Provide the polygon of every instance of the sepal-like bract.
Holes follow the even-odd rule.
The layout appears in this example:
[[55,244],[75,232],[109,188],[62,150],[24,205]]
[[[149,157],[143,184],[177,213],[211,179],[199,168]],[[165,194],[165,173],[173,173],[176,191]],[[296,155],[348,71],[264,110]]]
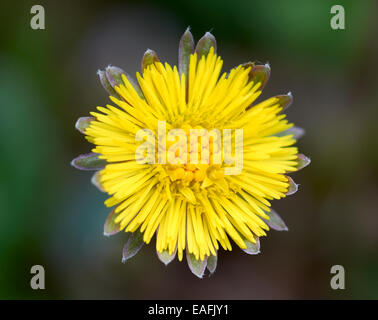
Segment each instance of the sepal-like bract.
[[218,255],[210,255],[207,259],[207,268],[212,275],[215,271],[217,266]]
[[71,161],[71,165],[77,169],[82,170],[89,170],[87,171],[95,170],[99,170],[103,169],[106,165],[107,164],[106,160],[102,159],[99,158],[99,154],[93,153],[87,153],[89,154],[84,154],[80,155]]
[[306,131],[302,128],[294,126],[294,127],[288,129],[277,134],[275,135],[280,136],[293,135],[293,138],[297,140],[304,136],[305,132]]
[[268,225],[268,226],[277,231],[288,231],[288,228],[282,218],[272,209],[270,209],[270,212],[265,212],[269,217],[271,219],[265,221]]
[[80,117],[77,121],[75,125],[75,127],[80,133],[85,134],[85,129],[89,127],[91,122],[96,119],[93,117]]
[[216,40],[214,36],[209,32],[206,32],[204,36],[198,41],[195,51],[197,53],[198,57],[198,62],[202,56],[207,56],[207,55],[209,52],[211,47],[215,48],[214,49],[214,53],[216,53]]
[[106,220],[104,226],[104,235],[108,237],[116,234],[119,232],[120,232],[119,226],[120,225],[115,223],[115,220],[117,216],[117,215],[114,208],[113,210],[109,215]]
[[288,191],[286,193],[287,197],[289,195],[291,195],[297,192],[298,190],[298,184],[295,183],[293,179],[289,176],[286,176],[287,180],[288,178],[289,186]]
[[260,242],[259,237],[255,236],[254,237],[256,243],[254,243],[244,238],[245,239],[243,239],[247,247],[246,249],[243,249],[244,252],[250,255],[255,255],[260,253]]
[[269,79],[271,70],[269,64],[264,64],[266,65],[254,65],[251,70],[249,74],[249,79],[255,83],[253,84],[261,83],[259,90],[263,90],[265,86]]
[[186,81],[188,78],[188,72],[189,68],[190,56],[193,52],[194,48],[194,40],[189,28],[187,28],[187,29],[181,38],[179,45],[178,66],[179,75],[184,74]]
[[155,51],[151,50],[152,49],[147,49],[143,56],[141,64],[141,68],[142,74],[146,67],[155,63],[155,62],[159,62],[159,59]]
[[138,231],[134,231],[130,236],[125,245],[123,249],[122,258],[122,262],[124,263],[131,258],[137,254],[144,244],[143,238],[143,234]]
[[189,253],[188,249],[187,251],[186,249],[186,253],[187,261],[188,265],[192,273],[198,277],[199,278],[203,278],[204,273],[206,269],[207,263],[207,257],[205,256],[204,260],[198,260],[196,259],[194,254]]
[[298,154],[297,157],[298,157],[297,162],[298,160],[297,169],[298,171],[309,165],[311,162],[310,158],[309,158],[303,154]]
[[156,251],[157,253],[157,255],[160,261],[166,265],[166,266],[173,261],[176,256],[177,251],[177,247],[176,246],[176,250],[171,254],[170,255],[168,250],[161,251],[163,252]]

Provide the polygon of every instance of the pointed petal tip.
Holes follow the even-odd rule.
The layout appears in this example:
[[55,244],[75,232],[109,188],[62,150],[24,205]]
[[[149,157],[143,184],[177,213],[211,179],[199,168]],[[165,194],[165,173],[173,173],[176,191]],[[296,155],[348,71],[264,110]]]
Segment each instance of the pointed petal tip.
[[265,65],[253,65],[253,66],[249,74],[249,79],[255,83],[261,83],[259,90],[263,90],[269,80],[271,71],[270,66],[267,62]]
[[311,163],[311,159],[303,154],[297,154],[298,158],[297,171],[298,171],[306,167]]
[[104,224],[104,227],[103,232],[104,236],[109,237],[118,233],[121,231],[119,225],[120,224],[115,223],[115,220],[117,216],[117,214],[115,211],[115,209],[114,208],[108,216]]
[[115,76],[120,76],[120,74],[124,74],[125,73],[124,70],[116,66],[108,65],[105,70],[106,73],[111,75],[112,76],[117,75]]
[[155,53],[155,51],[149,48],[147,48],[144,54],[151,54]]
[[304,136],[306,132],[305,129],[298,127],[293,127],[291,131],[294,137],[294,139],[298,140],[299,139]]
[[124,70],[116,66],[110,65],[109,65],[105,68],[105,72],[108,79],[112,86],[114,87],[117,85],[123,84],[122,75],[122,74],[126,74]]
[[289,231],[289,228],[285,225],[282,229],[278,230],[275,231],[285,231],[283,232]]
[[207,56],[212,46],[214,48],[214,52],[215,54],[217,50],[216,39],[210,32],[206,32],[204,36],[199,40],[195,49],[195,51],[197,54],[199,59],[203,56]]
[[193,52],[194,48],[194,39],[192,34],[190,31],[190,27],[188,27],[182,36],[179,43],[178,62],[178,70],[180,75],[184,74],[187,81],[188,79],[188,72],[189,68],[190,56]]
[[98,69],[97,74],[99,77],[100,82],[103,87],[108,93],[109,95],[118,97],[118,95],[115,91],[108,77],[108,73],[107,71],[110,66],[109,66],[103,70],[99,70]]
[[107,79],[110,84],[110,90],[107,89],[110,95],[115,97],[119,99],[123,99],[119,95],[115,90],[115,88],[125,84],[123,78],[123,76],[125,76],[139,96],[144,99],[143,93],[142,92],[137,82],[128,74],[122,69],[118,67],[109,65],[105,70]]
[[105,190],[101,184],[100,177],[100,171],[96,171],[98,172],[95,172],[91,179],[91,183],[96,187],[102,192],[105,192]]
[[296,184],[293,179],[289,176],[286,176],[287,180],[288,178],[289,185],[287,193],[286,191],[286,196],[292,195],[293,194],[297,192],[299,188],[299,184]]
[[157,255],[160,261],[166,266],[174,260],[176,256],[177,250],[177,246],[175,250],[172,254],[171,253],[170,255],[168,250],[164,250],[163,252],[160,252],[156,250]]
[[87,153],[89,154],[84,154],[80,155],[71,161],[71,165],[77,169],[87,171],[92,171],[99,170],[103,169],[106,165],[106,160],[100,159],[99,160],[99,155],[95,153]]
[[283,131],[276,134],[276,136],[281,137],[289,135],[292,135],[295,140],[298,140],[305,135],[305,130],[302,128],[295,126]]
[[246,248],[241,250],[245,251],[244,252],[250,255],[256,255],[260,253],[260,242],[259,237],[255,236],[254,237],[256,242],[254,243],[248,240],[244,237],[242,237],[246,245]]
[[277,231],[288,231],[288,228],[282,218],[272,209],[270,209],[270,212],[265,212],[269,217],[271,219],[267,220],[264,219],[264,220],[268,226]]
[[71,159],[70,165],[75,168],[78,169],[76,165],[75,164],[75,159],[73,159],[72,161]]
[[153,50],[148,48],[143,55],[141,65],[141,71],[143,72],[146,67],[150,65],[156,63],[154,62],[159,62],[159,59],[157,53]]
[[190,253],[187,251],[186,257],[187,255],[187,261],[189,268],[194,275],[201,279],[203,278],[205,270],[206,270],[207,262],[207,257],[205,256],[204,260],[197,260],[194,255]]
[[288,98],[288,102],[286,106],[284,106],[284,109],[287,109],[293,102],[293,95],[291,91],[289,91],[286,95]]
[[122,254],[123,255],[123,259],[126,261],[130,259],[136,255],[140,250],[144,244],[143,238],[143,234],[138,231],[136,231],[132,233],[124,246]]
[[289,107],[290,107],[293,102],[293,96],[290,91],[289,93],[285,94],[278,95],[275,97],[279,99],[279,101],[278,102],[282,108],[282,111],[284,111]]
[[218,255],[210,255],[207,259],[207,266],[206,266],[210,273],[211,276],[214,272],[215,273],[217,267]]
[[93,117],[79,117],[75,124],[75,127],[80,133],[85,134],[85,129],[89,127],[91,121],[95,120],[95,118]]

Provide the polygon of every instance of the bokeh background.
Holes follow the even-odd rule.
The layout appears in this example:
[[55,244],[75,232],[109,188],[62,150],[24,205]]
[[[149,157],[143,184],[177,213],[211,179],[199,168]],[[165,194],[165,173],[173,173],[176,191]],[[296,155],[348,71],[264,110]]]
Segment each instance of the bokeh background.
[[[0,298],[7,299],[323,299],[378,299],[378,105],[378,42],[377,1],[300,1],[230,0],[115,1],[6,1],[0,3]],[[209,29],[217,37],[219,54],[224,58],[224,70],[250,60],[271,64],[272,74],[262,98],[293,91],[294,103],[288,111],[288,118],[308,132],[299,142],[300,150],[312,158],[312,165],[293,176],[301,188],[296,195],[273,204],[289,226],[290,232],[271,231],[262,242],[262,254],[251,257],[237,250],[227,254],[221,250],[217,273],[200,281],[192,275],[184,262],[175,261],[166,267],[158,261],[153,246],[144,247],[136,257],[125,264],[120,263],[125,234],[119,234],[111,238],[103,237],[103,224],[108,212],[103,203],[106,197],[90,184],[91,173],[76,171],[69,163],[76,155],[89,151],[91,147],[74,127],[76,119],[109,100],[96,75],[97,69],[113,64],[132,74],[139,70],[141,57],[148,47],[157,51],[161,60],[176,64],[179,38],[189,24],[197,41]],[[330,26],[330,7],[335,4],[344,4],[346,15],[346,30],[332,30]],[[30,289],[30,267],[36,264],[44,265],[46,273],[46,291]],[[30,29],[30,8],[35,4],[43,4],[46,14],[46,30]],[[346,289],[334,291],[330,286],[330,268],[337,263],[346,269]]]

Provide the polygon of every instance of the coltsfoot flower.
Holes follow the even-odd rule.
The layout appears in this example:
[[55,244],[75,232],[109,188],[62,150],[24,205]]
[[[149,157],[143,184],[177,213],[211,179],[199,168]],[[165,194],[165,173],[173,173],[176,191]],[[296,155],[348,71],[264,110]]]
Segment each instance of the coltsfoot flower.
[[[91,182],[110,196],[105,202],[106,206],[114,208],[105,222],[104,235],[113,235],[124,229],[129,236],[123,251],[123,262],[135,255],[144,243],[149,244],[155,235],[157,255],[163,263],[167,264],[177,257],[181,261],[185,255],[191,271],[202,279],[206,268],[212,273],[216,270],[218,249],[231,250],[234,245],[251,255],[261,252],[259,238],[265,236],[270,227],[277,230],[287,230],[285,223],[271,207],[271,200],[280,199],[297,191],[298,187],[287,174],[301,169],[311,161],[293,145],[304,131],[288,122],[282,112],[292,103],[292,94],[279,95],[255,104],[271,74],[269,65],[257,65],[250,61],[222,74],[222,59],[216,53],[216,41],[213,35],[206,33],[194,48],[194,40],[188,28],[180,40],[178,67],[161,63],[153,50],[147,50],[142,58],[141,72],[136,74],[137,82],[119,68],[112,66],[98,72],[101,83],[108,92],[113,105],[97,108],[98,112],[91,112],[91,117],[81,117],[76,124],[76,128],[85,135],[86,139],[95,145],[91,153],[82,155],[72,161],[72,165],[79,169],[96,171]],[[172,129],[178,134],[172,137]]]

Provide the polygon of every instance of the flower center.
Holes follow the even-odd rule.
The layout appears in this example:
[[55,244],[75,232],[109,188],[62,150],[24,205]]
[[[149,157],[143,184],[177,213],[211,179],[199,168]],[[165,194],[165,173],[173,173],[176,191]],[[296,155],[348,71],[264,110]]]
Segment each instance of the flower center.
[[215,131],[208,131],[200,126],[192,127],[188,125],[183,125],[177,132],[176,136],[168,135],[166,146],[167,163],[164,167],[171,181],[181,181],[189,183],[201,182],[208,178],[212,180],[221,180],[224,176],[224,169],[222,168],[221,147],[220,148],[221,137],[219,133]]

